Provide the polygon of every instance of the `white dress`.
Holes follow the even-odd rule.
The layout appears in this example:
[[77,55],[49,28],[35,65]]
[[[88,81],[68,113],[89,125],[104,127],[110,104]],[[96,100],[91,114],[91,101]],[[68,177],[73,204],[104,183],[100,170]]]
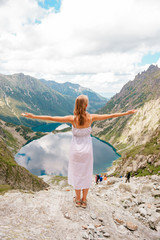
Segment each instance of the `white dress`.
[[72,134],[73,134],[71,143],[70,154],[68,169],[68,184],[72,185],[75,189],[86,189],[90,187],[92,183],[93,171],[93,153],[91,133],[91,126],[87,128],[76,128],[72,126]]

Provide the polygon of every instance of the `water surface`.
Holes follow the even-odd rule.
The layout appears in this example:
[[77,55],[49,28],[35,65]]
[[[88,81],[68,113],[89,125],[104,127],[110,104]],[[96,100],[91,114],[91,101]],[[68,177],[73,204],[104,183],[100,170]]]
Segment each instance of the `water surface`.
[[[59,133],[55,134],[51,133],[37,140],[35,140],[21,148],[21,150],[16,154],[15,159],[17,163],[29,170],[32,173],[38,176],[47,174],[48,175],[58,175],[67,176],[68,168],[69,154],[72,135],[70,131],[65,133]],[[120,156],[113,147],[109,144],[94,137],[92,137],[93,147],[94,160],[93,173],[95,174],[105,172],[107,168],[111,166],[113,161],[120,157]]]

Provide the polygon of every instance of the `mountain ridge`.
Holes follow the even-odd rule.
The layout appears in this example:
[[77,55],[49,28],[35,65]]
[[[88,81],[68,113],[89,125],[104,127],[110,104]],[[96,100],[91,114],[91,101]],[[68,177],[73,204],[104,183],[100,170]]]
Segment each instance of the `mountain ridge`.
[[[156,128],[160,122],[160,70],[157,66],[151,65],[147,70],[140,73],[136,75],[133,81],[130,81],[124,85],[120,92],[111,98],[103,108],[98,111],[98,113],[106,113],[108,114],[118,112],[124,112],[134,108],[139,111],[135,114],[131,115],[114,119],[110,119],[105,121],[95,123],[93,127],[93,133],[97,136],[109,142],[113,145],[120,151],[125,146],[139,145],[143,137],[145,139],[144,143],[149,140],[151,134]],[[140,136],[139,140],[135,141],[135,140],[138,135]],[[134,131],[136,132],[134,136]]]
[[[41,122],[36,120],[21,118],[21,112],[31,112],[38,115],[50,115],[54,116],[57,115],[62,116],[66,115],[73,114],[74,104],[75,99],[69,95],[65,95],[47,86],[38,79],[22,73],[10,75],[6,75],[0,74],[0,118],[5,121],[14,123],[14,124],[34,127],[35,126],[41,125]],[[89,105],[94,112],[96,104],[95,100],[95,104],[92,108],[92,101]],[[100,101],[101,101],[101,104],[107,103],[104,97],[102,102],[99,98],[98,105]]]

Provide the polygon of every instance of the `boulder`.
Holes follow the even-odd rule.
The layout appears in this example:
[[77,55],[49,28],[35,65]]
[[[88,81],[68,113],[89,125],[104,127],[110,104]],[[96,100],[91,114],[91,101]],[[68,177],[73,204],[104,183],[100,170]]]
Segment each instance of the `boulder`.
[[156,162],[154,164],[155,168],[156,167],[160,166],[160,160]]

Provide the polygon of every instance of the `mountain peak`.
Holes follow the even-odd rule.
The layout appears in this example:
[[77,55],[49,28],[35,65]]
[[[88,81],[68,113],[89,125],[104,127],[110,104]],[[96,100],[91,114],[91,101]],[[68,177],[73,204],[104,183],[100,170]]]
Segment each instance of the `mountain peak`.
[[159,69],[158,66],[159,65],[155,65],[151,64],[147,70],[147,72],[150,72],[151,73]]

